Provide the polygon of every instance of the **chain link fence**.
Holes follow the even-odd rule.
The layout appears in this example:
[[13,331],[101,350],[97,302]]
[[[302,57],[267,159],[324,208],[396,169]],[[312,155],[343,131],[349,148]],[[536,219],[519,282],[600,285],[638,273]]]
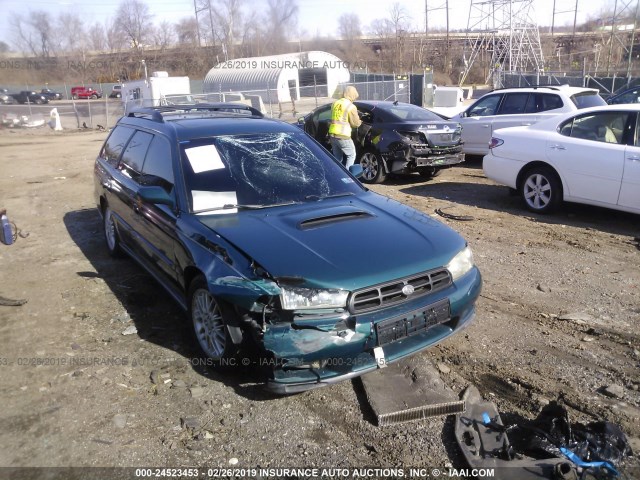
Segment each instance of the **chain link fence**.
[[[289,101],[279,101],[275,90],[266,85],[264,89],[252,91],[231,92],[195,93],[162,96],[158,98],[109,98],[113,84],[97,85],[93,87],[103,92],[103,97],[99,99],[56,100],[44,105],[27,104],[23,105],[3,105],[0,109],[4,127],[23,127],[38,126],[55,121],[54,109],[57,113],[63,129],[90,129],[107,130],[113,127],[121,117],[136,107],[165,106],[176,106],[190,104],[221,102],[237,102],[252,106],[267,116],[293,122],[318,107],[334,101],[347,85],[355,86],[359,93],[359,100],[371,100],[411,102],[411,87],[408,75],[392,75],[354,74],[350,83],[341,85],[329,97],[327,84],[321,84],[300,88],[300,94],[293,92]],[[70,88],[64,84],[63,89],[56,90],[55,86],[48,87],[55,91],[64,91],[68,97]],[[202,88],[202,82],[198,82],[197,88]]]

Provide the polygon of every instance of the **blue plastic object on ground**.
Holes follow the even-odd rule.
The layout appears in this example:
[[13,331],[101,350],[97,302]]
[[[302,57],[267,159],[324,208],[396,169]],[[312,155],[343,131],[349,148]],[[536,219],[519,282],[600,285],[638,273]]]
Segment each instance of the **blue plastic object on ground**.
[[571,461],[578,466],[585,468],[602,467],[607,469],[612,472],[615,476],[619,476],[619,472],[615,469],[611,463],[604,461],[586,462],[581,459],[573,452],[565,447],[560,447],[560,451]]

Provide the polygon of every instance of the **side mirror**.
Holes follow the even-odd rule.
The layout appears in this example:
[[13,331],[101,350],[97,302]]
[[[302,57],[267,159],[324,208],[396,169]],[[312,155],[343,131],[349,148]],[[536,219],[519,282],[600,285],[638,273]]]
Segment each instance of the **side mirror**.
[[305,117],[299,117],[297,121],[298,125],[304,125],[305,123]]
[[174,197],[167,193],[165,189],[159,186],[144,186],[139,189],[137,195],[140,199],[148,203],[157,204],[163,204],[168,206],[173,209],[175,205]]
[[359,178],[361,177],[363,173],[363,169],[361,165],[359,164],[354,164],[349,167],[349,171],[354,177]]

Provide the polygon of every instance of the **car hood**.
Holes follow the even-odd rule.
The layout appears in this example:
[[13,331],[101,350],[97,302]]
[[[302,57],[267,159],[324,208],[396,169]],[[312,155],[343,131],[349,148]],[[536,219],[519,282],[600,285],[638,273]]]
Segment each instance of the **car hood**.
[[256,261],[274,277],[302,279],[305,286],[352,290],[446,265],[465,244],[464,239],[450,228],[423,213],[385,197],[369,192],[357,196],[323,200],[318,202],[222,215],[197,216],[200,222],[223,237]]

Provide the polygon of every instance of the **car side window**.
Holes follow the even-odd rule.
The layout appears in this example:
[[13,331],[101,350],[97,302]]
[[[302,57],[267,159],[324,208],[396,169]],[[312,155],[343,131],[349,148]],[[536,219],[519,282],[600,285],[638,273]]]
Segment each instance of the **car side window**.
[[516,93],[506,93],[498,114],[502,115],[511,114],[518,114],[525,113],[525,108],[527,104],[527,101],[530,95],[526,92],[520,92]]
[[623,104],[636,103],[640,103],[640,90],[634,90],[623,94],[618,97],[611,102],[613,104]]
[[474,105],[470,109],[468,113],[468,117],[477,116],[484,116],[495,115],[498,106],[503,95],[490,95],[486,97],[481,99]]
[[142,174],[140,178],[140,183],[144,185],[155,185],[163,187],[169,193],[173,190],[174,180],[172,157],[172,150],[169,141],[164,137],[160,135],[155,135],[152,140],[146,155],[142,169]]
[[541,98],[540,106],[538,111],[546,111],[564,107],[562,99],[559,95],[551,94],[542,94],[538,96],[542,97]]
[[586,115],[574,118],[573,122],[568,122],[561,127],[560,132],[563,135],[593,141],[608,143],[624,144],[628,136],[626,132],[630,127],[629,118],[630,114],[626,112],[601,112],[594,114]]
[[135,133],[129,142],[122,156],[121,162],[119,167],[124,174],[137,181],[142,169],[146,154],[152,139],[153,135],[143,131],[137,131]]
[[123,150],[129,139],[134,132],[134,130],[130,128],[122,126],[116,126],[105,143],[100,156],[106,160],[111,165],[115,167],[118,163],[118,161]]
[[317,122],[323,121],[327,121],[331,120],[331,108],[327,108],[327,109],[322,110],[317,113]]
[[374,122],[374,115],[372,111],[366,108],[360,107],[358,110],[359,116],[361,120],[365,123],[370,124]]

